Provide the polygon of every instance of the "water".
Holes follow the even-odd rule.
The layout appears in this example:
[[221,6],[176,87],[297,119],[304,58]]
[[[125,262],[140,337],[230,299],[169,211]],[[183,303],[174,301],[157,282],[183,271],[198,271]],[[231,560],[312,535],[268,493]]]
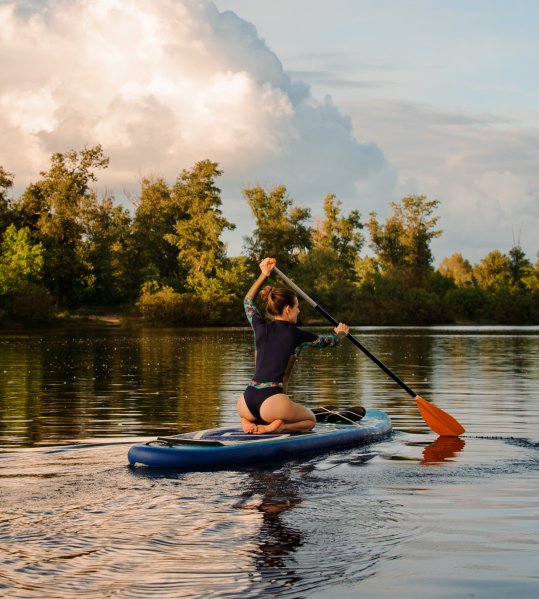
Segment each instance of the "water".
[[0,337],[0,559],[0,597],[316,597],[532,597],[539,592],[539,328],[440,328],[356,329],[353,333],[409,385],[462,422],[467,432],[461,439],[438,439],[423,423],[414,400],[349,343],[334,350],[303,352],[290,392],[310,406],[332,403],[382,408],[391,415],[396,430],[388,440],[370,446],[257,469],[202,473],[155,472],[127,467],[127,449],[131,443],[164,434],[233,424],[236,398],[251,374],[253,358],[250,331],[243,329],[195,330],[108,330],[103,332],[4,335]]

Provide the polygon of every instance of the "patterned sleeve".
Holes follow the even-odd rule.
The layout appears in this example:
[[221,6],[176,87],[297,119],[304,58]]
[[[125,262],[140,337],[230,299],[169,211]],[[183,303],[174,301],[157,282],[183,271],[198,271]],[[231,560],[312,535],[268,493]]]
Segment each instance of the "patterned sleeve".
[[308,347],[317,349],[321,349],[335,347],[340,343],[341,339],[338,335],[334,334],[322,335],[315,335],[311,333],[308,338],[305,339],[300,343],[296,346],[295,353],[296,357],[304,347]]
[[251,326],[253,326],[253,317],[256,316],[260,317],[259,312],[252,298],[246,296],[244,299],[244,309],[248,320]]

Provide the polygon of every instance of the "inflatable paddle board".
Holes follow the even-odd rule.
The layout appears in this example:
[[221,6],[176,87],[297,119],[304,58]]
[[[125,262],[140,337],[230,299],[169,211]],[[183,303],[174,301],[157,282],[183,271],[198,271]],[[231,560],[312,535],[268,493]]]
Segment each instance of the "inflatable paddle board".
[[260,465],[338,449],[363,445],[386,437],[392,430],[391,420],[385,412],[378,410],[368,410],[361,421],[348,424],[318,423],[310,433],[264,434],[260,435],[246,434],[238,427],[225,427],[159,438],[144,444],[136,444],[129,449],[128,458],[130,464],[161,468],[172,468],[185,471],[224,469],[252,465]]

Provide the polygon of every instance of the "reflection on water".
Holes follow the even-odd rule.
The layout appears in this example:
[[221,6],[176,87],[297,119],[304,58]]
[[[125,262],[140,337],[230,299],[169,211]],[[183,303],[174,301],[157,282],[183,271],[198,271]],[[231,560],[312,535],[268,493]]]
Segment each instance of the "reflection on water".
[[235,423],[235,401],[252,372],[252,339],[248,329],[115,331],[95,333],[0,336],[0,489],[3,504],[0,516],[0,594],[12,597],[267,597],[459,597],[485,590],[484,596],[494,597],[499,589],[507,590],[506,596],[534,596],[539,478],[539,329],[368,329],[353,332],[412,388],[460,420],[468,429],[464,438],[435,438],[420,418],[415,401],[350,344],[326,352],[303,352],[291,388],[294,397],[310,405],[362,405],[388,410],[397,431],[381,443],[262,469],[180,474],[127,467],[128,440]]
[[[103,437],[155,436],[235,423],[235,402],[253,371],[252,337],[248,329],[176,330],[109,331],[100,333],[0,336],[0,444],[7,446],[29,446]],[[501,434],[527,435],[539,418],[536,398],[539,393],[539,327],[490,331],[450,330],[442,329],[379,329],[354,332],[366,346],[416,391],[462,421],[468,433],[484,431],[486,427]],[[421,434],[428,431],[417,411],[416,402],[350,343],[332,350],[303,352],[289,390],[295,399],[312,406],[331,403],[382,408],[391,414],[395,428]]]
[[220,420],[222,405],[236,397],[246,379],[243,371],[246,354],[250,347],[244,331],[235,331],[232,337],[226,330],[192,332],[162,332],[146,331],[129,334],[118,334],[73,336],[69,335],[25,336],[0,338],[0,444],[31,445],[105,436],[131,436],[199,429],[214,425]]
[[263,470],[251,472],[241,498],[234,507],[245,510],[254,510],[263,516],[256,534],[255,541],[257,548],[253,555],[253,574],[257,574],[264,588],[269,587],[273,589],[291,587],[301,580],[301,576],[296,570],[292,555],[303,542],[304,536],[299,528],[285,522],[282,517],[284,513],[299,505],[302,501],[297,481],[294,481],[287,470],[276,472]]
[[465,441],[458,437],[439,437],[423,451],[423,463],[430,464],[434,464],[453,459],[465,448]]

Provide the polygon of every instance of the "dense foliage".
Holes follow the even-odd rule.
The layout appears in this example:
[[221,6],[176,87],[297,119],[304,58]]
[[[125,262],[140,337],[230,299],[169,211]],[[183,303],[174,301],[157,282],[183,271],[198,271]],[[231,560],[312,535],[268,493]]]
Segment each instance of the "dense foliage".
[[[220,191],[216,183],[222,172],[210,159],[198,162],[190,169],[183,170],[172,185],[161,178],[143,179],[131,212],[110,196],[99,199],[92,187],[109,162],[100,146],[52,155],[49,170],[40,173],[40,179],[26,188],[20,197],[10,197],[15,177],[0,165],[0,321],[7,325],[18,321],[29,325],[50,320],[59,310],[104,307],[135,307],[146,320],[178,325],[243,324],[241,299],[258,272],[257,264],[264,255],[276,256],[280,267],[338,317],[353,324],[428,324],[466,322],[516,324],[539,324],[539,251],[534,265],[517,244],[507,255],[493,249],[474,266],[458,252],[443,260],[435,271],[430,242],[441,235],[436,212],[440,202],[421,196],[409,196],[391,204],[392,212],[382,223],[373,212],[365,223],[357,209],[343,215],[342,202],[332,194],[323,199],[323,213],[313,219],[310,209],[295,205],[283,184],[269,189],[258,186],[242,190],[256,223],[251,235],[245,236],[242,256],[228,257],[222,234],[236,227],[223,216]],[[317,316],[304,306],[303,315],[314,320]]]

